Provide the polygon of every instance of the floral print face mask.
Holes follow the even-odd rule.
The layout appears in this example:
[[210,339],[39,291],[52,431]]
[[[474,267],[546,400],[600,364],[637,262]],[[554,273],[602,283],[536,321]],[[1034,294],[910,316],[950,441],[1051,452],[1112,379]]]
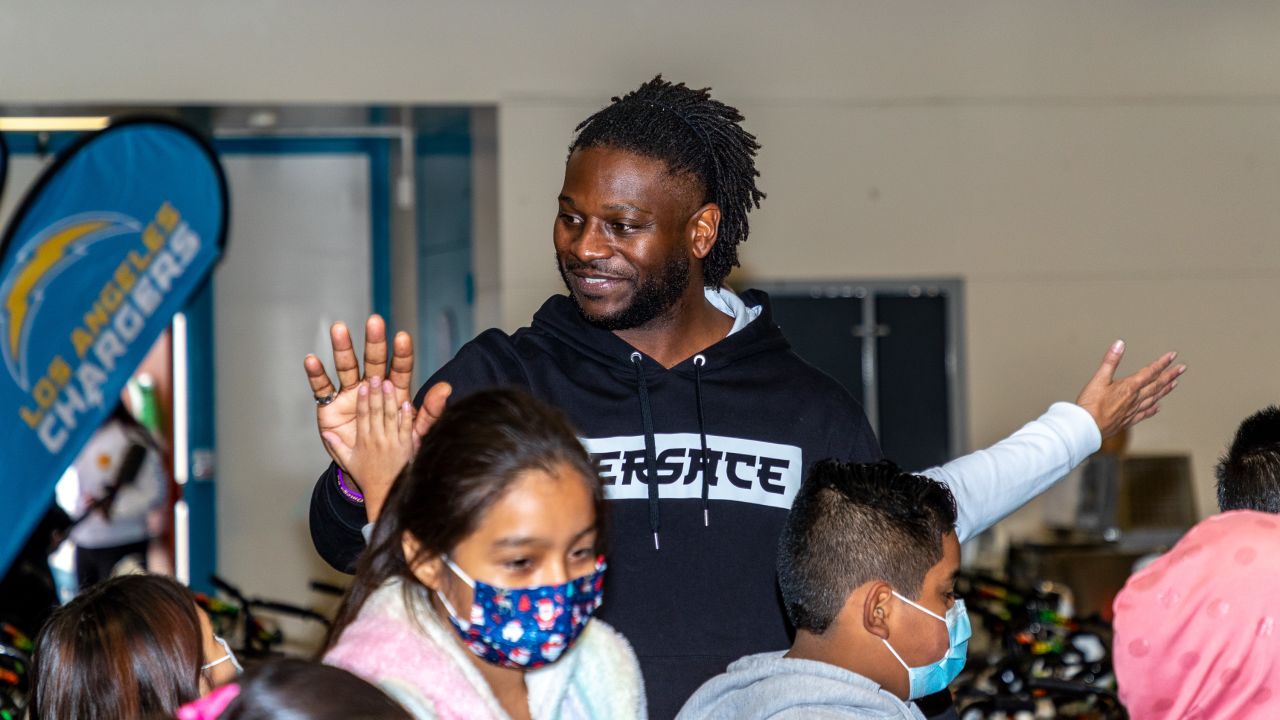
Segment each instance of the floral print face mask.
[[446,556],[444,560],[449,569],[473,589],[474,598],[468,619],[462,619],[444,595],[436,592],[449,615],[450,623],[471,652],[488,662],[505,667],[531,669],[554,662],[572,645],[602,602],[603,576],[607,564],[600,555],[594,572],[562,584],[513,589],[497,587],[472,579]]

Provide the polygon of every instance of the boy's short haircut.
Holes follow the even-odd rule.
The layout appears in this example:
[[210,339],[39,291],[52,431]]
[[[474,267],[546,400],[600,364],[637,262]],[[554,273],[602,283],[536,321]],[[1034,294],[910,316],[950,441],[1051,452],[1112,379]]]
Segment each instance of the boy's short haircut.
[[797,495],[780,538],[778,560],[779,583],[787,613],[795,628],[823,634],[839,614],[852,591],[869,581],[885,581],[908,598],[919,598],[927,571],[942,560],[944,535],[953,531],[958,516],[952,492],[940,482],[901,471],[895,464],[886,461],[874,464],[850,464],[830,459],[815,463]]
[[1250,416],[1242,422],[1228,451],[1220,460],[1216,469],[1218,502],[1221,511],[1247,509],[1280,514],[1280,408],[1272,405]]

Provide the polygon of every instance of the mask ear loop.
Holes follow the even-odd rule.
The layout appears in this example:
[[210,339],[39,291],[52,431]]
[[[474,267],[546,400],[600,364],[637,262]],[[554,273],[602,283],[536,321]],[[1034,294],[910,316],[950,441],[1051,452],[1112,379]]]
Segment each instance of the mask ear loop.
[[443,555],[442,558],[444,562],[451,570],[451,571],[467,584],[470,588],[475,589],[475,584],[474,580],[452,561],[447,555]]
[[891,593],[899,599],[917,609],[931,616],[945,624],[947,621],[945,617],[941,616],[911,600],[901,595],[896,590]]
[[889,650],[895,658],[909,673],[911,668],[905,662],[899,654],[885,638],[881,638],[882,642]]
[[230,662],[235,670],[237,675],[242,675],[244,670],[228,643],[224,638],[214,635],[215,640],[224,651],[224,656],[211,662],[203,664],[200,669],[201,673],[206,673],[211,669],[225,662]]
[[[469,619],[459,618],[459,614],[443,592],[437,591],[433,591],[444,606],[451,617],[464,631],[470,628],[471,624]],[[442,559],[446,566],[461,580],[474,590],[475,585],[473,580],[452,561],[447,555],[443,555]]]
[[[900,594],[896,590],[891,593],[900,600],[942,622],[950,627],[945,617],[940,616],[926,608]],[[882,641],[896,659],[910,674],[911,668],[892,646],[887,639],[881,638]]]

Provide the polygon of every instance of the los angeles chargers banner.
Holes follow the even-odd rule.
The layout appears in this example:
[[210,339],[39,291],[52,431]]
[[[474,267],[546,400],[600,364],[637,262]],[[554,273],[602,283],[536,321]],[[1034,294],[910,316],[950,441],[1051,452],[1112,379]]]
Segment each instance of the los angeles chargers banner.
[[137,118],[116,122],[74,144],[52,162],[25,197],[0,239],[0,456],[8,467],[0,476],[0,573],[6,569],[51,501],[56,482],[116,403],[124,385],[161,333],[206,278],[224,250],[228,207],[226,181],[215,153],[198,134],[170,120]]

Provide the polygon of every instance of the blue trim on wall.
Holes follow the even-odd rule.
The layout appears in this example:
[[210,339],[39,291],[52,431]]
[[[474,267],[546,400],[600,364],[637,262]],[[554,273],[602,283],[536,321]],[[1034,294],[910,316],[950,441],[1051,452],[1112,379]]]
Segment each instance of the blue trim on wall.
[[340,137],[328,138],[276,136],[263,137],[219,138],[213,141],[214,148],[220,154],[253,155],[324,154],[369,154],[379,145],[385,145],[390,141],[381,138]]
[[388,142],[383,142],[369,154],[370,232],[371,294],[371,304],[373,311],[383,317],[388,328],[396,328],[392,313],[391,290],[391,252],[390,245],[392,201],[390,189],[390,150]]
[[48,140],[42,150],[39,140],[40,133],[30,132],[7,132],[3,135],[12,155],[52,155],[58,153],[75,142],[84,133],[78,132],[65,132],[47,133]]
[[469,134],[463,135],[456,134],[440,135],[421,133],[416,138],[415,144],[417,156],[430,155],[461,155],[470,156],[472,152],[472,139]]
[[[390,239],[393,202],[391,195],[391,140],[378,140],[369,153],[370,231],[371,305],[373,312],[383,317],[387,328],[396,328],[392,315]],[[386,124],[388,113],[386,108],[374,106],[368,110],[369,125],[378,126]]]
[[474,278],[472,274],[473,208],[472,146],[469,111],[455,112],[454,122],[436,132],[419,132],[416,138],[418,305],[419,316],[416,340],[421,352],[423,377],[428,375],[456,354],[461,344],[473,336]]
[[[216,447],[215,389],[216,385],[214,301],[213,283],[207,281],[184,310],[187,320],[188,396],[188,434],[189,460],[192,464],[198,452],[213,452]],[[217,567],[216,478],[218,470],[215,464],[213,477],[196,479],[191,467],[187,468],[189,480],[182,492],[188,506],[190,586],[193,590],[212,593],[214,589],[209,579]]]

